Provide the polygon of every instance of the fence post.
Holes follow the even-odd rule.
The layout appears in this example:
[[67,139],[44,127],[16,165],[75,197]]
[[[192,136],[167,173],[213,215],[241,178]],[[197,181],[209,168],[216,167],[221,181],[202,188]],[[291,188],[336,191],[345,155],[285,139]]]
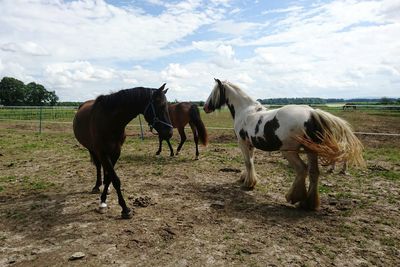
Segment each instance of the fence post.
[[144,140],[143,127],[142,126],[141,117],[139,114],[139,121],[141,132],[141,140]]
[[39,117],[39,134],[41,134],[42,126],[42,106],[40,106]]

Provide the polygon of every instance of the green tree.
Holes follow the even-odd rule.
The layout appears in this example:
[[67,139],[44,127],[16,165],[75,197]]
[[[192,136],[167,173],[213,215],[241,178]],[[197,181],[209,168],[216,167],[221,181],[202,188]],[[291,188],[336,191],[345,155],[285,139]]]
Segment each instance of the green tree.
[[46,100],[47,96],[47,91],[44,87],[43,85],[37,84],[34,82],[30,82],[32,83],[27,84],[25,88],[25,105],[36,106],[40,106],[44,104]]
[[0,103],[3,105],[23,105],[24,103],[25,86],[23,82],[17,79],[10,77],[4,77],[0,82]]
[[58,100],[58,97],[54,91],[47,91],[43,85],[32,82],[26,85],[25,86],[23,82],[11,77],[4,77],[0,83],[0,104],[5,105],[28,105],[33,106],[52,105],[52,106],[56,104]]
[[391,99],[387,97],[382,97],[380,100],[380,104],[387,105],[392,103]]
[[52,106],[56,105],[59,99],[55,92],[56,91],[47,91],[47,101],[46,103],[51,106]]
[[25,90],[25,105],[38,106],[46,105],[50,105],[52,106],[56,104],[58,100],[58,98],[54,91],[48,92],[43,85],[32,82],[28,84],[27,83]]

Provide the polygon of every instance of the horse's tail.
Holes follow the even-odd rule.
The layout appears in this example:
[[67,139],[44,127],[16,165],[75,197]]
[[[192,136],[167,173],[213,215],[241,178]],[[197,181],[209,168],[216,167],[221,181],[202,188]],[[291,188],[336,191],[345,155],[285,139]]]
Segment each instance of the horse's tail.
[[318,109],[316,109],[311,112],[311,122],[306,126],[305,135],[296,139],[308,149],[318,154],[324,164],[331,164],[338,161],[342,162],[347,161],[350,165],[365,167],[365,162],[362,154],[363,146],[359,139],[355,136],[349,123],[342,119],[329,113]]
[[193,122],[197,129],[199,137],[200,140],[203,145],[207,145],[208,141],[208,134],[203,122],[201,119],[200,113],[197,105],[193,104],[192,104],[189,111],[190,121]]

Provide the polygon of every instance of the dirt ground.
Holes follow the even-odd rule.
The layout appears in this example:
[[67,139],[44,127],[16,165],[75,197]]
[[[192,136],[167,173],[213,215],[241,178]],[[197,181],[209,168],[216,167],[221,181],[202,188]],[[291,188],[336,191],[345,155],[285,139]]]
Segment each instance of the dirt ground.
[[[161,156],[155,156],[158,140],[149,134],[142,142],[135,133],[127,139],[116,169],[121,178],[124,197],[135,214],[131,220],[121,220],[115,189],[108,197],[108,211],[104,214],[96,213],[100,196],[89,193],[95,182],[95,168],[90,163],[88,153],[75,140],[70,130],[47,132],[38,135],[19,126],[1,123],[0,128],[0,266],[299,266],[400,266],[400,142],[399,137],[361,137],[366,149],[365,156],[368,165],[366,169],[350,169],[350,175],[329,174],[321,166],[321,210],[314,212],[306,212],[286,202],[284,196],[294,178],[293,173],[279,153],[256,152],[256,170],[261,177],[254,191],[244,191],[237,182],[243,167],[243,161],[232,132],[210,131],[210,146],[201,148],[200,160],[194,161],[194,148],[190,133],[180,156],[170,158],[166,144]],[[362,121],[361,130],[377,130],[380,124],[392,132],[400,132],[400,119],[398,117],[385,123],[381,119]],[[175,138],[173,146],[178,146]]]

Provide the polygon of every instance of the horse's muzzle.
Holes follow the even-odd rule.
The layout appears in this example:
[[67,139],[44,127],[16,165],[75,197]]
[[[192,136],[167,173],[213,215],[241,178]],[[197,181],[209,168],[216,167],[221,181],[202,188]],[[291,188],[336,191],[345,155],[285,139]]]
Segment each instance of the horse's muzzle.
[[209,109],[208,104],[205,104],[203,108],[206,113],[211,113],[212,111],[213,110]]

